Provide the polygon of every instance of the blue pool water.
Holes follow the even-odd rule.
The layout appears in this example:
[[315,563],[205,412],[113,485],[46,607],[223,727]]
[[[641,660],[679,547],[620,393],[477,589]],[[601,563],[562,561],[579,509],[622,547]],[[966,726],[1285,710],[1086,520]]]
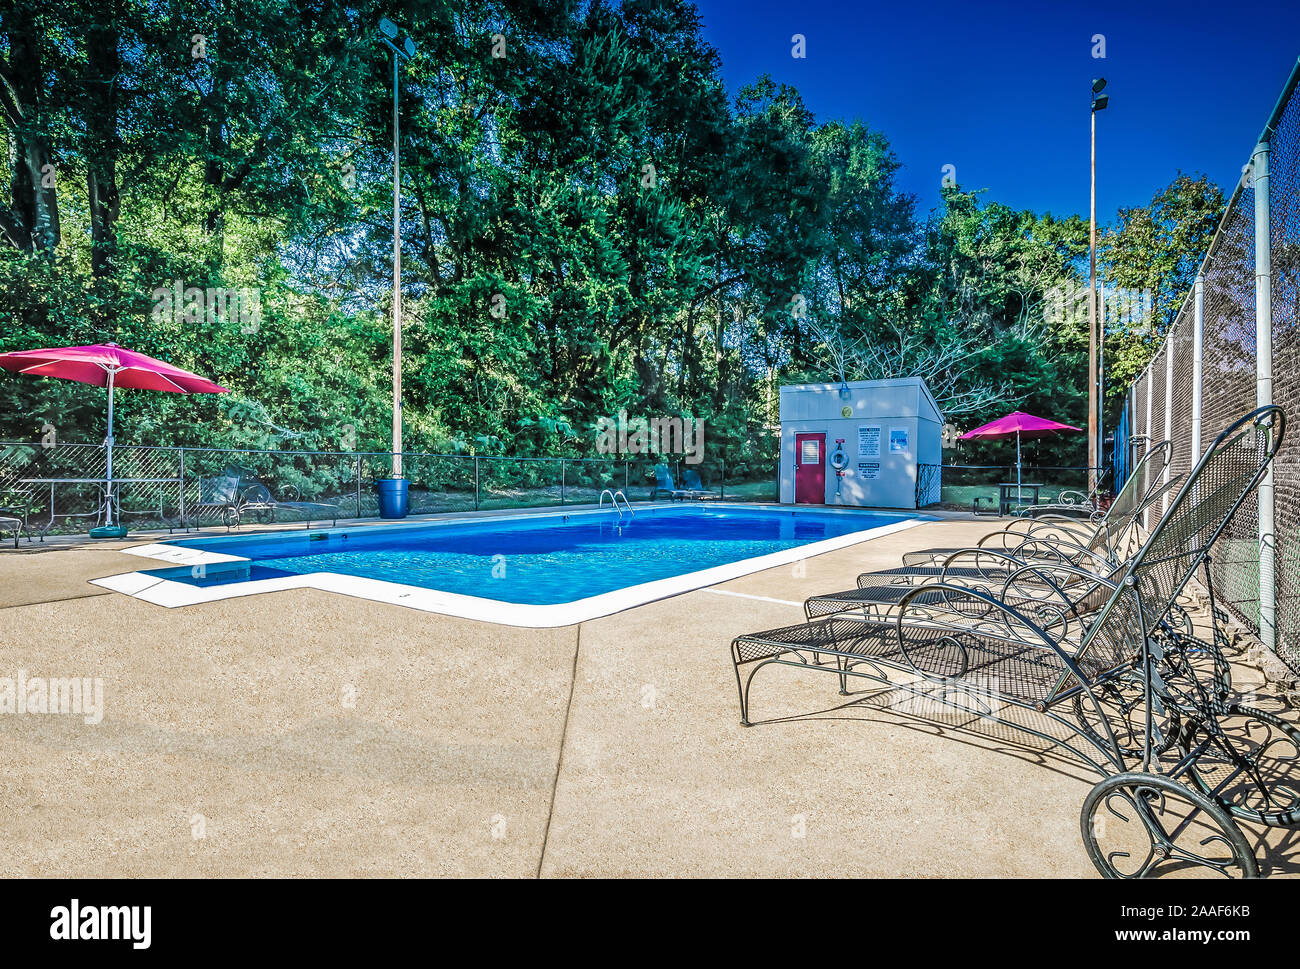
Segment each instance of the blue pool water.
[[420,524],[187,540],[174,544],[248,558],[252,566],[231,570],[210,566],[198,577],[189,568],[171,568],[151,573],[174,580],[204,586],[293,574],[329,572],[370,578],[513,603],[548,604],[568,602],[651,581],[689,573],[869,529],[915,517],[907,514],[835,513],[783,509],[697,508],[645,509],[620,526],[612,514],[479,521],[451,524]]

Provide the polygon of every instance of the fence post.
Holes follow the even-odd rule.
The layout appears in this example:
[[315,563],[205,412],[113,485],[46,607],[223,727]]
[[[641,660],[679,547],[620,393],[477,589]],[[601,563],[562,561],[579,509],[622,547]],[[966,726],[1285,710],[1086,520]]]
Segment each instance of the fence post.
[[1202,431],[1202,393],[1204,318],[1204,276],[1198,271],[1194,284],[1194,311],[1192,397],[1191,436],[1191,463],[1194,467],[1201,455]]
[[179,448],[179,504],[178,502],[179,514],[181,523],[188,529],[185,505],[185,447]]
[[726,471],[725,458],[724,456],[720,461],[720,476],[721,480],[720,487],[720,500],[725,498]]
[[626,459],[624,463],[625,467],[625,481],[624,488],[625,498],[627,492],[630,488],[630,462]]
[[566,502],[566,460],[563,458],[560,459],[561,479],[561,503],[563,506]]
[[361,518],[362,468],[362,457],[359,453],[354,456],[356,460],[356,517]]
[[[1151,366],[1149,362],[1145,375],[1146,386],[1145,417],[1145,432],[1147,439],[1147,448],[1150,449],[1154,444],[1152,422],[1152,408],[1153,392]],[[1143,527],[1149,528],[1150,507],[1143,511]],[[1145,479],[1149,478],[1149,472],[1145,472],[1142,488],[1147,488],[1150,483]]]
[[[1177,325],[1177,321],[1166,335],[1164,347],[1165,358],[1165,387],[1166,395],[1164,417],[1164,439],[1172,441],[1173,391],[1174,379],[1173,356],[1173,332]],[[1172,473],[1172,462],[1166,462],[1163,473],[1163,481],[1166,485],[1171,479]],[[1163,497],[1163,509],[1167,512],[1171,498],[1168,488]]]
[[480,497],[480,475],[479,458],[476,454],[474,457],[474,509],[479,511]]
[[[1265,406],[1273,403],[1272,345],[1270,184],[1269,166],[1270,146],[1268,141],[1262,141],[1256,146],[1252,159],[1254,197],[1257,392],[1257,406]],[[1271,461],[1258,491],[1260,614],[1260,640],[1271,651],[1275,646],[1275,624],[1276,620],[1274,547],[1275,539],[1274,514],[1274,469]]]

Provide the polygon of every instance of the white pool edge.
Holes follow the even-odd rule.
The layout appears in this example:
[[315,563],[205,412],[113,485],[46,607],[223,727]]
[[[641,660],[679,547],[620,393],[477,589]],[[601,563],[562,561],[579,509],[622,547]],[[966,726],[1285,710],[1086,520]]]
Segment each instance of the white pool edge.
[[[565,603],[541,605],[512,603],[325,571],[207,587],[195,586],[136,571],[90,580],[92,584],[157,605],[170,608],[293,589],[315,589],[450,616],[517,627],[548,628],[571,625],[847,547],[925,524],[929,518],[915,517],[768,554],[640,584]],[[122,551],[179,566],[245,561],[242,557],[160,543],[132,547]],[[750,505],[718,503],[710,507],[754,508]],[[807,511],[857,513],[843,509],[815,508]],[[447,524],[463,524],[474,519],[447,520]],[[552,513],[575,517],[593,512]],[[513,516],[535,519],[537,515]],[[497,516],[491,521],[509,520]]]

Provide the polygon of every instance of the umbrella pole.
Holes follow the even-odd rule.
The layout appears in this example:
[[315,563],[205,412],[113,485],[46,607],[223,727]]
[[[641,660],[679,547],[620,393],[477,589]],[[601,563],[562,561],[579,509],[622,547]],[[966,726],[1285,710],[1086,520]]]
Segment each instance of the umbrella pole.
[[1021,486],[1022,478],[1021,439],[1021,434],[1018,428],[1016,436],[1017,442],[1017,502],[1018,506],[1023,505],[1023,499]]
[[113,526],[113,493],[112,489],[113,475],[113,453],[114,439],[113,432],[114,410],[114,384],[115,370],[108,369],[108,432],[106,440],[106,525]]

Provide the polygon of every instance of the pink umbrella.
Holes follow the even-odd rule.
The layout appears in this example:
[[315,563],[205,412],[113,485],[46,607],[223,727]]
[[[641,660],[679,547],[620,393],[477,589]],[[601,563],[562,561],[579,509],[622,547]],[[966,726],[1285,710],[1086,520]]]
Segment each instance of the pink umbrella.
[[114,392],[116,387],[184,393],[224,393],[228,391],[203,377],[140,353],[121,348],[113,343],[85,346],[17,351],[0,354],[0,368],[21,373],[62,378],[108,388],[107,474],[107,525],[112,526],[113,432]]
[[994,421],[962,434],[958,440],[995,439],[1005,439],[1015,435],[1017,442],[1017,501],[1021,498],[1020,490],[1021,478],[1021,437],[1032,439],[1053,436],[1063,431],[1071,431],[1080,432],[1081,428],[1056,422],[1019,411],[1016,411]]

